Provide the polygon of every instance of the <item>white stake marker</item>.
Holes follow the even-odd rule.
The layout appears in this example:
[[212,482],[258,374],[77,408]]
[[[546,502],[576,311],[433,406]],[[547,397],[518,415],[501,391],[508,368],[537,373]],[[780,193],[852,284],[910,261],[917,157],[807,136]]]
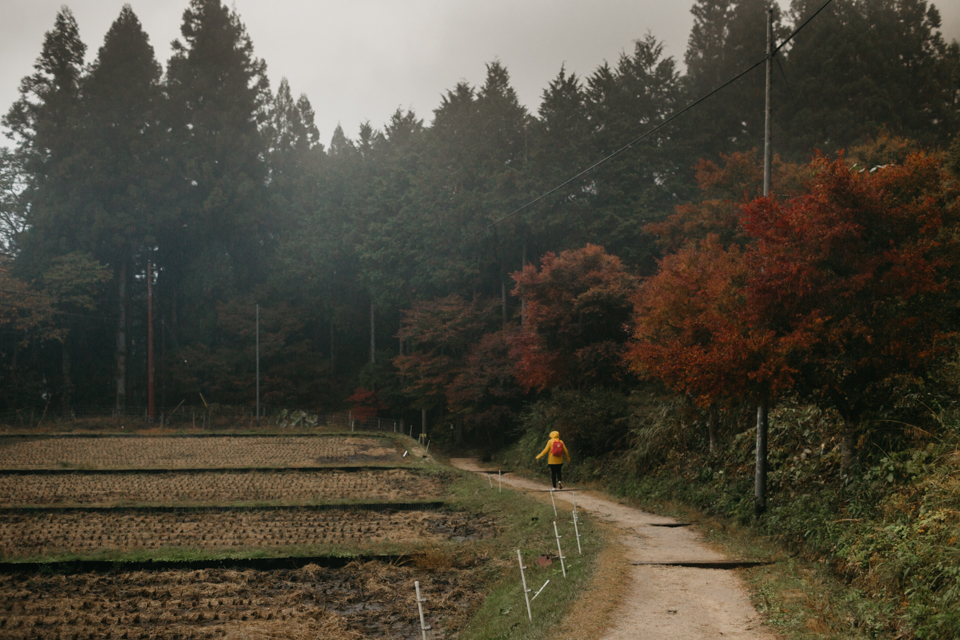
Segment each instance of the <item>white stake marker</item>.
[[557,541],[558,549],[558,554],[561,564],[562,572],[565,579],[566,576],[564,558],[561,548],[560,541],[561,536],[559,534],[557,530],[557,526],[556,521],[553,521],[553,524]]
[[522,563],[521,551],[517,548],[518,561],[520,568],[522,582],[528,615],[529,621],[532,622],[532,615],[530,605],[530,599],[529,594],[531,590],[527,588],[524,571],[525,567]]
[[575,533],[577,540],[578,548],[578,552],[582,557],[582,552],[581,543],[580,539],[581,537],[578,530],[578,518],[576,510],[574,508],[573,513],[573,521],[575,529]]
[[422,606],[422,602],[425,602],[421,598],[419,583],[418,581],[415,581],[416,598],[417,602],[422,633],[423,640],[427,640],[427,636],[426,632],[430,627],[425,624],[423,610]]

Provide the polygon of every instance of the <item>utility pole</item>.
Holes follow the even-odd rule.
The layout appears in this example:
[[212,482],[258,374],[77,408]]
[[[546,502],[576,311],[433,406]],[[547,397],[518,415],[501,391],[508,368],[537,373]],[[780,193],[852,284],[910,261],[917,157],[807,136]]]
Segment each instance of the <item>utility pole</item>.
[[[766,510],[767,458],[768,412],[768,400],[765,396],[758,402],[757,413],[755,488],[755,518],[759,519]],[[772,163],[771,142],[771,90],[773,46],[773,7],[769,4],[767,11],[765,100],[764,168],[763,197],[769,197],[771,185],[771,167]]]
[[260,422],[260,369],[259,346],[259,306],[257,303],[256,308],[256,417],[258,426]]
[[147,290],[147,313],[148,317],[147,322],[148,376],[148,413],[151,423],[155,417],[154,373],[154,346],[153,325],[152,302],[152,265],[148,259],[146,268]]
[[771,147],[771,96],[772,74],[773,40],[773,5],[767,7],[767,39],[765,73],[765,125],[764,148],[764,170],[763,197],[769,197],[771,185],[772,152]]

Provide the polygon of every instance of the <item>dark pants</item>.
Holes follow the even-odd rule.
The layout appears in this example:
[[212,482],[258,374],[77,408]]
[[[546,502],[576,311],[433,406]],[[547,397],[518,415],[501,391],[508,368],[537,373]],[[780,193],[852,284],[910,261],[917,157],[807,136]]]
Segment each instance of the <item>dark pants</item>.
[[551,472],[551,479],[553,488],[556,488],[558,482],[562,482],[562,464],[548,464]]

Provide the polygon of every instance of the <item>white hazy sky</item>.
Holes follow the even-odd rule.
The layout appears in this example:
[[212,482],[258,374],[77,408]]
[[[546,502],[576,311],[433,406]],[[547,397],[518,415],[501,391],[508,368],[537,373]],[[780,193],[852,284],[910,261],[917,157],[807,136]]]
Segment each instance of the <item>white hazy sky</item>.
[[[412,109],[429,124],[443,93],[462,79],[477,87],[485,78],[485,63],[497,59],[507,67],[521,102],[535,112],[543,90],[563,66],[581,76],[590,75],[604,60],[615,62],[621,52],[632,50],[632,42],[650,32],[665,44],[665,53],[681,63],[692,21],[690,0],[497,0],[466,2],[462,0],[231,0],[252,39],[257,57],[265,59],[273,91],[286,76],[295,95],[305,93],[315,109],[322,142],[328,142],[338,122],[354,138],[361,122],[368,121],[379,129],[397,108]],[[61,5],[69,5],[79,23],[81,40],[88,46],[87,62],[94,60],[110,25],[119,14],[124,0],[0,0],[0,112],[4,113],[16,99],[20,79],[29,74]],[[158,61],[165,67],[170,55],[170,43],[181,35],[179,29],[188,0],[128,0],[151,40]],[[949,41],[960,37],[960,1],[942,0],[936,3],[943,17],[943,32]]]

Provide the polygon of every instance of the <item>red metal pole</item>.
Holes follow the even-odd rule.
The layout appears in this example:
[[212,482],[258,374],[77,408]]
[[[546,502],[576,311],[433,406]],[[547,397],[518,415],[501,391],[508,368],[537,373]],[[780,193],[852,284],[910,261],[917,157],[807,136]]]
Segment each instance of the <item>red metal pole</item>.
[[147,339],[148,345],[148,413],[151,421],[155,418],[154,386],[154,356],[153,333],[152,308],[152,265],[148,260],[147,265],[147,286],[148,306],[147,310],[148,316]]

